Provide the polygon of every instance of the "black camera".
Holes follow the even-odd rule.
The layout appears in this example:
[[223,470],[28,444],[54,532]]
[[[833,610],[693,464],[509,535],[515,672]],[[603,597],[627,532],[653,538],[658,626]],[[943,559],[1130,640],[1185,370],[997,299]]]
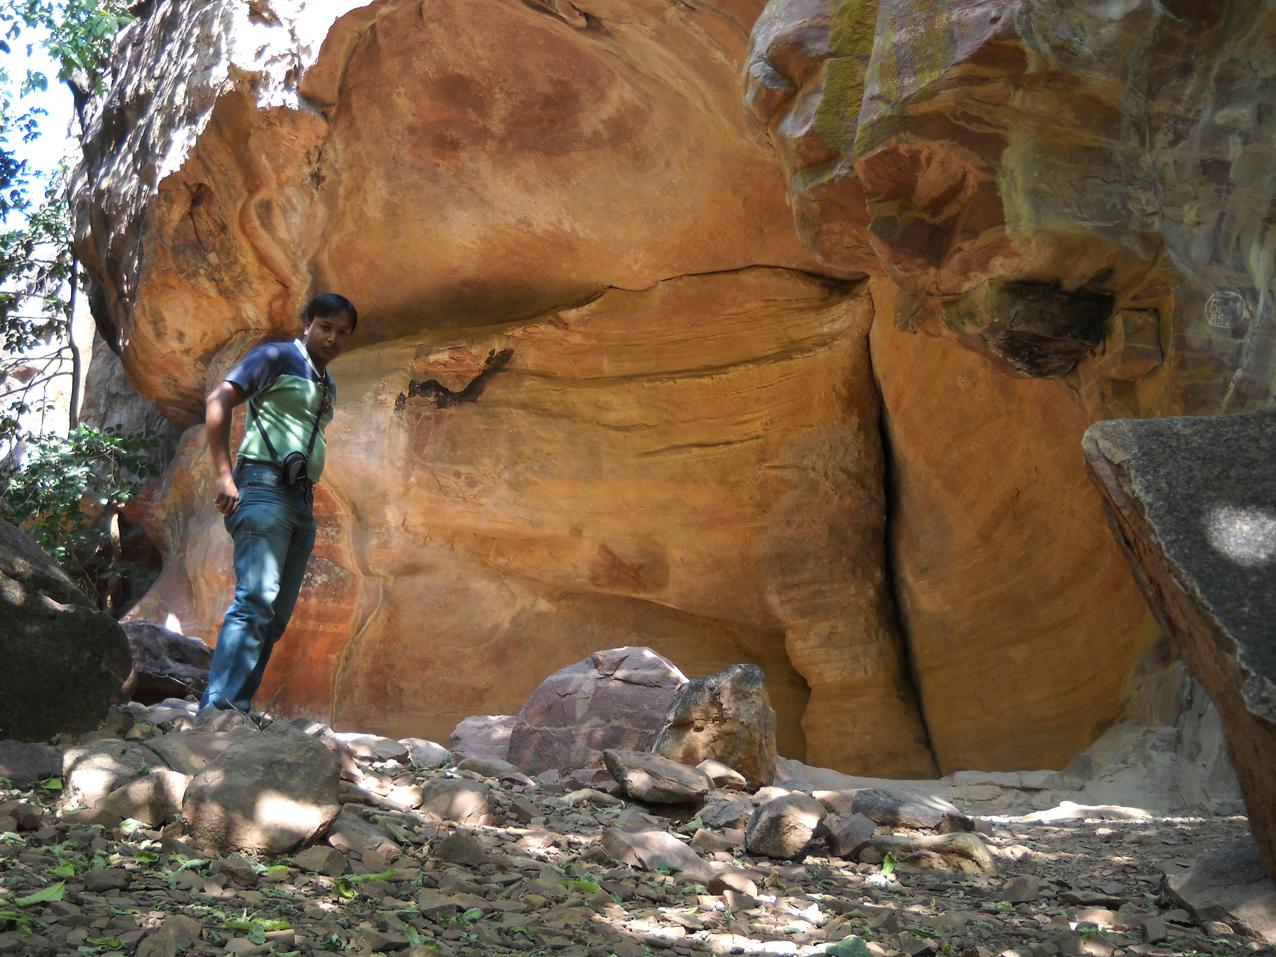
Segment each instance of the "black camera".
[[281,468],[285,482],[289,487],[308,482],[308,463],[307,456],[299,451],[291,451],[283,459]]

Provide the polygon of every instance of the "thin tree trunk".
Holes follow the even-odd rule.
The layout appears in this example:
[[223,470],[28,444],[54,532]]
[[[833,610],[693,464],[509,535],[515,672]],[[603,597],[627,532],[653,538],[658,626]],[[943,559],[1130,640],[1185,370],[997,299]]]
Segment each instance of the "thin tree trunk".
[[78,425],[78,416],[80,400],[80,377],[82,362],[79,348],[74,340],[73,329],[77,296],[77,287],[78,259],[73,255],[70,260],[69,283],[70,281],[69,307],[66,322],[66,331],[67,341],[71,356],[71,371],[72,379],[68,413],[68,422],[69,430],[74,430]]

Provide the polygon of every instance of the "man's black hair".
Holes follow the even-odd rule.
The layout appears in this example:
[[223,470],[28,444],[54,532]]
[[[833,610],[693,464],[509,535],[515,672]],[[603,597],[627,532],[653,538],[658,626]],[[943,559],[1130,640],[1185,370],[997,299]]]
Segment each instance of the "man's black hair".
[[302,314],[302,327],[308,326],[318,317],[329,317],[341,314],[348,314],[351,319],[351,333],[357,328],[358,316],[357,309],[350,300],[339,294],[329,292],[320,294],[311,299]]

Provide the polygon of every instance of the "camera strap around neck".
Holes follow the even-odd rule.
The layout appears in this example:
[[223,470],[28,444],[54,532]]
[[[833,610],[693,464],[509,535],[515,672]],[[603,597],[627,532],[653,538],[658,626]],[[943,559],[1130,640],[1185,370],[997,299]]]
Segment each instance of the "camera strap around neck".
[[[319,382],[322,392],[320,400],[316,410],[305,452],[308,461],[312,454],[323,413],[328,402],[329,392],[329,385],[326,374],[321,377]],[[274,464],[282,467],[282,462],[265,429],[260,420],[260,415],[252,397],[248,401],[248,417],[252,420],[261,436]]]

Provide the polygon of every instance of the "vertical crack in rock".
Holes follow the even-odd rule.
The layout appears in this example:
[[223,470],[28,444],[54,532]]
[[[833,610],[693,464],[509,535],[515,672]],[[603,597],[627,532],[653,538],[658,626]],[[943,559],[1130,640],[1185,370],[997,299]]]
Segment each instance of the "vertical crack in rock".
[[881,445],[883,510],[883,587],[899,642],[904,668],[914,700],[921,727],[925,737],[925,745],[940,774],[950,770],[941,766],[930,728],[922,686],[906,623],[898,596],[895,545],[892,533],[898,502],[893,486],[896,469],[889,431],[887,404],[873,361],[872,348],[866,350],[869,375],[878,398],[878,432]]

